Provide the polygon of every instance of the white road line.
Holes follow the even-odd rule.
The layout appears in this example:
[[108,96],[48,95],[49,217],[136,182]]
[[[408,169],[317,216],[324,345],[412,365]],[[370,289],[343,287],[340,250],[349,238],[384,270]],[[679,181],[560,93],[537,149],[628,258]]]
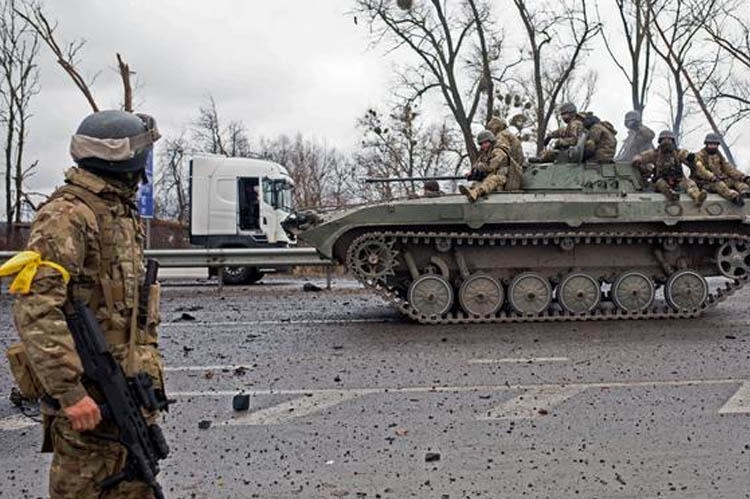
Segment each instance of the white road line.
[[493,408],[486,415],[476,418],[480,420],[503,419],[527,419],[539,417],[549,412],[553,407],[586,390],[587,386],[575,385],[547,387],[546,386],[528,389],[524,393]]
[[734,394],[722,407],[719,411],[720,414],[739,414],[750,413],[750,382],[744,382]]
[[467,362],[470,364],[529,364],[551,362],[568,362],[571,360],[567,357],[532,357],[530,358],[512,358],[490,359],[471,359]]
[[203,326],[208,327],[249,326],[278,325],[306,325],[304,324],[317,325],[350,324],[379,323],[396,323],[399,319],[392,319],[384,318],[382,319],[345,319],[313,320],[304,319],[286,320],[231,321],[217,322],[190,321],[164,322],[160,324],[159,328],[184,327],[199,327]]
[[30,427],[40,424],[33,420],[28,417],[21,414],[17,414],[0,419],[0,431],[12,431],[19,430]]
[[225,424],[233,426],[244,425],[274,425],[287,423],[295,419],[321,411],[358,397],[358,393],[350,391],[333,392],[310,394],[279,404],[240,416],[229,420]]
[[252,365],[208,365],[204,366],[168,366],[164,368],[164,372],[174,372],[207,371],[233,371],[239,369],[252,369]]
[[[674,386],[672,387],[733,384],[744,383],[749,380],[735,379],[716,379],[712,380],[665,380],[643,381],[609,382],[557,384],[504,385],[448,386],[425,386],[382,388],[358,388],[310,389],[270,389],[262,390],[250,389],[241,391],[252,396],[267,395],[298,395],[349,392],[361,395],[392,393],[398,394],[405,393],[427,393],[432,392],[439,393],[446,392],[451,393],[489,391],[528,390],[548,388],[559,389],[563,387],[600,388],[622,388]],[[240,389],[229,391],[172,391],[168,389],[170,397],[224,397],[233,396],[240,392]]]

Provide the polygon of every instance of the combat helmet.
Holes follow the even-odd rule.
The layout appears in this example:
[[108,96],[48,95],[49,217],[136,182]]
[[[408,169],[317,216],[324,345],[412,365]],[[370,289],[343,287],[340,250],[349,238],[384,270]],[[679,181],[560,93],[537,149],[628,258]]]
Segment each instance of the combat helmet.
[[488,130],[485,129],[478,133],[477,138],[476,136],[477,142],[477,143],[481,145],[483,143],[488,141],[494,144],[496,142],[496,138],[494,134]]
[[559,113],[562,114],[566,114],[570,113],[573,114],[577,113],[577,108],[575,104],[569,102],[562,104],[559,108]]
[[160,137],[155,121],[151,116],[116,110],[107,110],[92,113],[83,120],[71,140],[70,153],[75,162],[82,168],[107,175],[118,175],[141,172],[145,169],[148,156],[154,144]]
[[659,133],[658,140],[658,142],[660,142],[664,139],[671,139],[673,143],[676,143],[676,137],[675,135],[672,131],[668,130],[664,130]]
[[704,144],[721,144],[722,140],[721,136],[719,134],[715,133],[708,133],[705,138],[704,140]]

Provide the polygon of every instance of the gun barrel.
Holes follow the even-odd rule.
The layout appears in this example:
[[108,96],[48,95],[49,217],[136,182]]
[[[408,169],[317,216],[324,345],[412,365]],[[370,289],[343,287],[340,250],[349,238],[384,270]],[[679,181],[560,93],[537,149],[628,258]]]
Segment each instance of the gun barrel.
[[433,180],[437,181],[450,180],[466,180],[465,176],[455,176],[443,176],[421,177],[368,177],[364,179],[365,183],[383,183],[427,181]]

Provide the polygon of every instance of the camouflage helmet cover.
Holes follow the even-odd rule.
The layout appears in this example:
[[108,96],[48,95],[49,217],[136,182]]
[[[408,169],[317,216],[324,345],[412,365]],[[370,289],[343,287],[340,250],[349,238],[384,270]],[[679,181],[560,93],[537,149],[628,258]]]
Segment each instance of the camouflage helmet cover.
[[496,139],[494,134],[488,130],[485,129],[478,133],[477,138],[476,136],[477,142],[480,145],[485,142],[495,143]]
[[642,118],[641,113],[636,110],[626,112],[624,120],[626,123],[630,121],[640,122]]
[[704,144],[720,144],[722,140],[721,136],[719,134],[713,133],[708,133],[705,138],[704,140]]
[[560,114],[577,113],[577,108],[575,104],[567,102],[569,103],[567,103],[562,104],[559,108],[559,112]]

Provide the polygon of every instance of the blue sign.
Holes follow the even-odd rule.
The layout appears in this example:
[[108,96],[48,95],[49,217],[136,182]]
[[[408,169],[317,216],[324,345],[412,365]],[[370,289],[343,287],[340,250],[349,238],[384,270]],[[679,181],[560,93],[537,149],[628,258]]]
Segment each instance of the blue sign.
[[149,153],[146,164],[146,176],[148,180],[148,183],[139,185],[139,213],[142,218],[154,218],[154,212],[153,181],[153,148]]

